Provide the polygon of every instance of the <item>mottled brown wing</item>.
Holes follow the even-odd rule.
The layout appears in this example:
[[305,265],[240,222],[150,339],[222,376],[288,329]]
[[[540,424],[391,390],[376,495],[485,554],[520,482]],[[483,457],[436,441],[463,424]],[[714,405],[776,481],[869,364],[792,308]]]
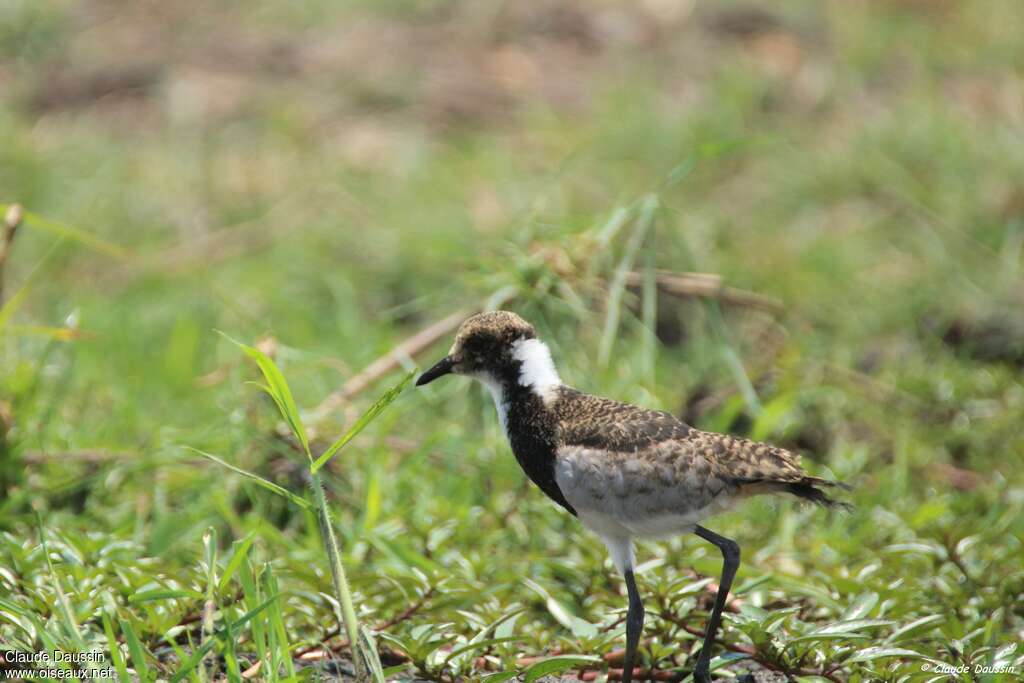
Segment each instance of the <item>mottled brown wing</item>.
[[769,479],[780,481],[796,480],[807,475],[801,469],[799,456],[780,448],[729,435],[702,431],[694,429],[686,438],[687,448],[704,457],[711,465],[712,469],[728,473],[730,479],[734,479],[739,481]]
[[700,487],[708,486],[714,496],[722,488],[744,495],[762,493],[785,492],[825,505],[834,503],[817,488],[834,486],[838,483],[809,476],[801,469],[799,456],[784,449],[734,436],[702,431],[690,427],[667,412],[647,410],[605,398],[586,395],[567,388],[553,407],[559,424],[559,443],[561,447],[590,449],[596,452],[605,452],[609,462],[620,462],[622,453],[636,454],[636,460],[664,475],[665,479]]
[[820,488],[849,487],[841,483],[810,476],[800,466],[800,456],[784,449],[738,437],[696,430],[692,430],[685,441],[689,442],[689,449],[709,463],[712,474],[736,487],[739,495],[752,495],[762,493],[788,493],[823,506],[846,505],[832,500]]
[[568,388],[561,388],[562,394],[553,406],[558,422],[559,441],[561,445],[582,447],[613,452],[636,452],[666,441],[684,438],[693,430],[670,413],[644,409],[609,399],[584,394]]

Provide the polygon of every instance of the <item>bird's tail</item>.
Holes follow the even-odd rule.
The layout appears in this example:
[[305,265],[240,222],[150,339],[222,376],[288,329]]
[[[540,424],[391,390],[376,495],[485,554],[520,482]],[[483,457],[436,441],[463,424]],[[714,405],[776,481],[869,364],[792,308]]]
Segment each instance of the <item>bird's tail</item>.
[[802,499],[827,508],[836,508],[851,510],[852,506],[848,503],[836,500],[828,496],[823,489],[839,488],[850,491],[850,486],[844,483],[808,476],[801,476],[797,478],[763,479],[739,481],[741,491],[748,494],[753,495],[764,493],[787,493]]

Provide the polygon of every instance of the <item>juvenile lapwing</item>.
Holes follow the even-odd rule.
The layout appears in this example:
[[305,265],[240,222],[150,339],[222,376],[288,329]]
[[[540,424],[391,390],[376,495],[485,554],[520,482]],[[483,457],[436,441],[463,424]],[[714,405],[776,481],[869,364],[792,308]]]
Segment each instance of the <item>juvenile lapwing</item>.
[[562,384],[547,346],[537,338],[535,328],[513,312],[497,311],[474,315],[462,324],[448,355],[418,378],[418,387],[449,373],[469,376],[482,382],[493,396],[503,430],[520,465],[537,487],[602,538],[618,570],[623,574],[628,594],[623,681],[630,682],[645,613],[634,577],[633,539],[693,533],[718,547],[723,556],[723,572],[694,673],[697,683],[710,682],[709,665],[712,647],[729,590],[741,558],[738,544],[699,525],[702,520],[726,509],[739,500],[759,493],[787,493],[828,507],[837,504],[821,490],[839,484],[807,475],[799,466],[799,457],[785,450],[740,438],[693,429],[667,412],[648,410],[580,392]]

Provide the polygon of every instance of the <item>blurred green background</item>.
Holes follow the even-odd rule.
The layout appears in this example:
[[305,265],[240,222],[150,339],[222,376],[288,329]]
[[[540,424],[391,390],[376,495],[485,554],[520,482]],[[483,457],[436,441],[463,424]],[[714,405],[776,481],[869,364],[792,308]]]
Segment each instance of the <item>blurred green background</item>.
[[[224,572],[235,540],[253,538],[244,564],[282,590],[283,654],[346,652],[330,634],[329,578],[312,516],[182,448],[194,445],[300,493],[304,471],[269,402],[250,385],[256,370],[214,329],[265,348],[283,368],[317,441],[332,441],[401,373],[397,369],[325,412],[316,407],[365,367],[418,330],[498,294],[542,330],[569,385],[673,412],[698,427],[767,440],[802,453],[809,470],[854,484],[852,514],[830,514],[786,501],[755,500],[707,525],[739,541],[745,555],[715,674],[727,679],[768,668],[806,680],[949,680],[935,665],[1024,668],[1023,652],[1024,364],[1024,4],[1007,0],[535,2],[220,3],[8,0],[0,4],[0,200],[30,211],[6,255],[0,330],[0,642],[23,651],[48,645],[109,651],[112,638],[164,679],[189,647],[207,586],[203,533],[214,528]],[[621,645],[624,590],[599,543],[528,484],[508,450],[487,396],[467,382],[451,381],[406,393],[331,464],[329,490],[362,620],[381,631],[382,655],[394,672],[438,681],[474,679],[554,654],[608,655]],[[720,557],[696,538],[640,545],[641,588],[649,598],[644,664],[682,680],[689,672],[712,595],[700,579],[719,576]],[[727,286],[767,298],[761,306],[709,296],[659,296],[652,285],[662,271],[716,273]],[[247,589],[231,580],[216,590],[218,627],[246,612]],[[228,648],[248,668],[256,636],[243,627]],[[451,343],[447,334],[399,366],[428,365]],[[295,676],[334,676],[321,660],[309,659]],[[966,673],[961,680],[1012,680],[1013,674]],[[573,666],[606,675],[604,661]]]

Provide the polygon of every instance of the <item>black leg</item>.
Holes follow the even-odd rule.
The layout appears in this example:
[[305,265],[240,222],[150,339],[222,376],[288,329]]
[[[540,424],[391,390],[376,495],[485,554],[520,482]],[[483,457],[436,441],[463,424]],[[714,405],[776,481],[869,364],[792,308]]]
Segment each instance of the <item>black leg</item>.
[[636,652],[638,645],[643,625],[645,612],[636,584],[632,569],[627,569],[624,573],[629,601],[626,623],[626,649],[624,658],[622,679],[623,683],[631,683]]
[[718,547],[723,554],[723,570],[713,609],[709,619],[702,648],[699,654],[694,673],[694,679],[696,683],[710,683],[710,677],[709,668],[712,646],[721,622],[721,617],[731,585],[740,562],[740,548],[734,541],[718,535],[705,528],[698,525],[695,529],[694,533]]

